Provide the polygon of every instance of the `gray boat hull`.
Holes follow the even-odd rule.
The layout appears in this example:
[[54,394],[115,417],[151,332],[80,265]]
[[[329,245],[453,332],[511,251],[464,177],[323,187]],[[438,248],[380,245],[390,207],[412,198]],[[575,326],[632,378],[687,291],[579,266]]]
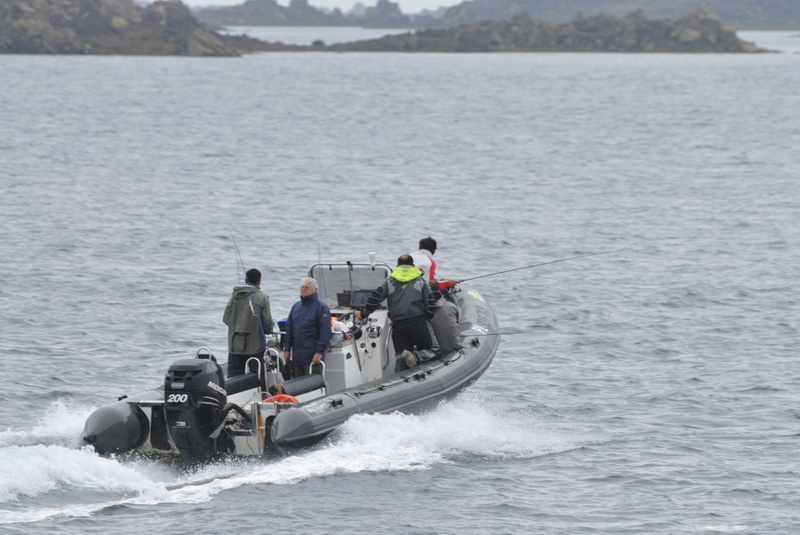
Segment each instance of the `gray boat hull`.
[[319,440],[337,428],[355,413],[386,413],[396,411],[415,411],[438,403],[442,400],[457,393],[478,379],[490,365],[500,342],[496,316],[490,307],[477,292],[464,292],[458,299],[461,318],[462,349],[397,374],[301,404],[282,412],[275,417],[271,427],[271,440],[277,447],[286,450],[309,445]]

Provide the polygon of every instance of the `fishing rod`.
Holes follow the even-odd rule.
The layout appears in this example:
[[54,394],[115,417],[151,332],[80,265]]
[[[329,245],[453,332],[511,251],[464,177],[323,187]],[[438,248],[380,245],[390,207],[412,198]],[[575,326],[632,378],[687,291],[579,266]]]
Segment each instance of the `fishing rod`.
[[501,274],[507,273],[520,270],[527,269],[572,260],[589,257],[609,254],[626,250],[628,249],[618,249],[616,250],[582,255],[566,258],[520,267],[491,273],[469,278],[463,279],[459,282],[464,282]]
[[241,255],[234,235],[232,229],[229,229],[235,248],[242,270],[242,275],[245,280],[246,280],[246,269]]

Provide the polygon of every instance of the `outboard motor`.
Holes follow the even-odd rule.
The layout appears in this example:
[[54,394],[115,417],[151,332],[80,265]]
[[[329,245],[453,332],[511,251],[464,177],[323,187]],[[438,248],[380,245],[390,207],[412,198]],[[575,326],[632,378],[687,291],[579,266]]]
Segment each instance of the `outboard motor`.
[[171,365],[166,375],[164,391],[166,420],[172,441],[186,462],[202,462],[232,450],[232,440],[222,428],[228,413],[226,406],[227,396],[223,371],[216,362],[208,359],[181,359]]

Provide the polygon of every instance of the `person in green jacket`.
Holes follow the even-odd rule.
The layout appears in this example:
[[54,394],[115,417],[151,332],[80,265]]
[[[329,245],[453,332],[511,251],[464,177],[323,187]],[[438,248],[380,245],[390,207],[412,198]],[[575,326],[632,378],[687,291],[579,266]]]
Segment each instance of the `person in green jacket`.
[[436,301],[439,294],[432,290],[422,271],[414,266],[412,255],[404,254],[398,258],[397,267],[392,273],[369,297],[363,311],[356,311],[357,319],[366,319],[368,315],[378,308],[385,299],[388,303],[388,311],[392,324],[392,338],[396,361],[395,372],[414,367],[420,362],[440,357],[440,350],[430,322],[436,311]]

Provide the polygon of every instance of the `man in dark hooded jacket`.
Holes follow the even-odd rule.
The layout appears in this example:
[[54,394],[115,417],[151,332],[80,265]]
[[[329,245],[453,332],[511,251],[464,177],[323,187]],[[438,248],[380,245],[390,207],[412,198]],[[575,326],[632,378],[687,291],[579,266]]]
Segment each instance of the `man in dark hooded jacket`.
[[431,320],[436,310],[436,302],[439,292],[433,292],[422,271],[414,266],[412,255],[405,254],[398,258],[397,267],[392,273],[369,297],[363,312],[357,311],[355,316],[359,319],[364,319],[381,305],[382,301],[387,300],[389,317],[392,322],[392,339],[395,352],[395,372],[414,367],[421,361],[426,361],[440,356],[440,350],[431,325]]
[[228,377],[234,377],[245,373],[245,366],[248,359],[255,358],[261,361],[267,348],[266,335],[272,332],[273,323],[268,296],[262,293],[260,289],[261,275],[260,271],[256,269],[247,270],[245,285],[234,287],[223,316],[223,321],[228,327]]

